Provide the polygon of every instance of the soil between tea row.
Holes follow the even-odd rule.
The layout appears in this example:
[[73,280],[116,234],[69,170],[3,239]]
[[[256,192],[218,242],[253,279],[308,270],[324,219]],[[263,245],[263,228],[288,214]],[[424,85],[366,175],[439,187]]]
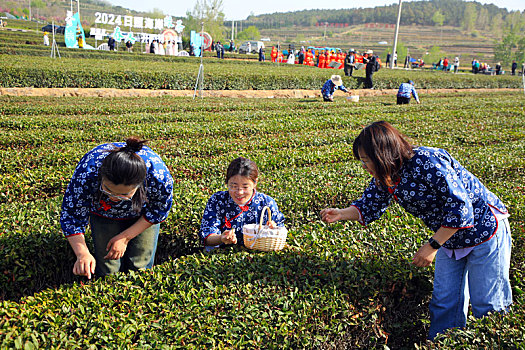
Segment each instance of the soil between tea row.
[[[184,97],[194,97],[195,90],[161,90],[139,89],[94,88],[42,88],[24,87],[22,88],[0,88],[0,96],[24,96],[47,97],[156,97],[161,96]],[[284,90],[203,90],[202,97],[237,98],[320,98],[321,94],[320,90],[282,89]],[[521,89],[418,89],[418,94],[454,93],[465,92],[521,91]],[[396,95],[397,89],[357,89],[351,91],[351,95],[366,96],[371,96]],[[334,96],[346,96],[342,91],[336,91]]]

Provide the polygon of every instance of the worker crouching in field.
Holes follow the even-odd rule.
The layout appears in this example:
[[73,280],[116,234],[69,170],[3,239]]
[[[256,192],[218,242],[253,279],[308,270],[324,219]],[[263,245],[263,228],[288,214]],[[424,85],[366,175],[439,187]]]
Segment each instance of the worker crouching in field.
[[398,105],[403,104],[409,104],[410,102],[411,96],[415,96],[414,97],[418,105],[420,102],[418,95],[414,86],[416,84],[411,80],[409,80],[409,81],[400,85],[397,95],[397,103]]
[[329,223],[341,220],[352,220],[367,225],[380,218],[392,202],[396,202],[408,212],[421,219],[432,232],[432,236],[418,249],[411,263],[419,267],[428,267],[435,259],[434,288],[429,306],[430,324],[428,338],[432,340],[447,329],[466,326],[470,298],[472,314],[476,317],[481,317],[495,311],[503,313],[507,312],[512,302],[512,292],[509,276],[511,249],[511,234],[508,220],[509,214],[503,202],[444,149],[411,145],[401,133],[387,122],[379,121],[364,128],[353,143],[353,152],[356,159],[361,161],[363,167],[372,177],[362,196],[345,209],[328,208],[321,211],[322,220]]
[[341,76],[337,75],[332,75],[330,79],[326,81],[321,90],[322,95],[325,102],[333,102],[333,95],[335,91],[335,89],[338,89],[344,92],[349,93],[348,89],[343,85],[342,81]]
[[203,214],[199,236],[204,245],[207,252],[217,248],[232,245],[244,246],[243,233],[243,226],[249,224],[255,224],[260,222],[260,218],[265,215],[264,208],[269,207],[272,215],[268,219],[267,223],[271,228],[284,227],[284,217],[273,198],[256,190],[259,176],[259,171],[256,163],[248,159],[240,157],[231,162],[227,168],[225,180],[227,191],[220,191],[213,194],[208,201]]
[[[110,143],[99,145],[87,153],[79,162],[64,195],[60,220],[61,227],[77,257],[72,273],[90,278],[94,274],[99,277],[122,271],[135,270],[152,267],[157,246],[160,223],[166,219],[172,206],[172,197],[173,179],[168,169],[160,157],[140,140],[135,138],[128,138],[125,143]],[[90,253],[84,238],[84,232],[89,222],[94,248],[94,256]]]

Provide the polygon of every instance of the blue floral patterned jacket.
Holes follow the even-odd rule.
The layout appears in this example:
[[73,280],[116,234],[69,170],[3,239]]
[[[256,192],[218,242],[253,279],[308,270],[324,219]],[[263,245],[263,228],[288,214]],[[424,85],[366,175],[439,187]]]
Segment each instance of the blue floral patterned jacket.
[[67,188],[63,200],[60,221],[61,227],[66,237],[74,235],[83,234],[88,223],[89,215],[93,214],[113,219],[130,219],[142,216],[150,223],[155,224],[162,222],[166,219],[171,208],[173,199],[172,195],[173,179],[165,164],[158,155],[145,145],[137,154],[144,160],[147,167],[147,174],[145,182],[147,201],[140,212],[133,211],[131,201],[112,202],[108,196],[100,192],[99,170],[104,159],[115,146],[123,147],[126,143],[118,142],[99,145],[84,155],[78,164]]
[[493,209],[503,213],[507,213],[507,209],[497,196],[491,192],[471,173],[467,170],[445,150],[427,147],[419,147],[414,149],[415,155],[403,165],[400,171],[400,181],[394,186],[387,189],[377,184],[374,178],[364,192],[362,198],[352,203],[361,213],[361,223],[365,225],[379,218],[385,212],[392,198],[411,214],[421,219],[435,233],[441,226],[459,229],[443,246],[450,249],[457,249],[475,246],[490,239],[496,231],[498,224]]
[[[280,212],[276,203],[272,197],[256,191],[248,203],[244,206],[240,206],[235,203],[227,191],[220,191],[212,195],[208,201],[203,214],[199,236],[203,242],[211,233],[219,234],[232,228],[236,230],[238,245],[243,245],[243,240],[242,227],[246,224],[250,224],[259,223],[260,217],[263,209],[266,205],[270,208],[273,221],[280,227],[284,226],[284,215]],[[266,210],[264,213],[265,217],[263,223],[268,221]]]

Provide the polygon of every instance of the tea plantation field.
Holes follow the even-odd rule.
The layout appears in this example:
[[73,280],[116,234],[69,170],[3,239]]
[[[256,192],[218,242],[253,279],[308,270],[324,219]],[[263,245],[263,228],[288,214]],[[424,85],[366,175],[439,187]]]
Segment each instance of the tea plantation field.
[[[388,348],[524,348],[525,338],[525,198],[525,95],[515,92],[457,93],[424,95],[421,105],[397,106],[393,97],[365,97],[356,105],[341,99],[332,104],[306,99],[243,100],[164,98],[60,98],[0,97],[0,348],[30,349],[35,348],[251,348],[299,349]],[[414,253],[432,233],[420,222],[395,205],[379,220],[365,228],[351,222],[326,225],[320,221],[319,211],[326,206],[345,206],[360,195],[370,177],[352,157],[351,144],[364,125],[377,120],[387,120],[408,136],[415,144],[446,148],[506,203],[512,215],[510,219],[514,242],[511,271],[515,305],[506,318],[495,314],[481,320],[470,319],[467,329],[451,332],[430,345],[425,342],[429,322],[428,305],[432,290],[433,268],[416,268],[410,264]],[[130,134],[146,138],[153,149],[161,155],[175,178],[173,210],[161,229],[156,265],[151,271],[117,275],[93,282],[71,275],[74,256],[59,228],[59,210],[63,193],[79,159],[89,149],[104,142],[124,140]],[[210,254],[203,254],[196,235],[207,199],[214,191],[225,189],[223,178],[229,161],[241,155],[256,160],[262,174],[258,189],[274,197],[287,219],[289,247],[280,252],[260,253],[233,248]]]

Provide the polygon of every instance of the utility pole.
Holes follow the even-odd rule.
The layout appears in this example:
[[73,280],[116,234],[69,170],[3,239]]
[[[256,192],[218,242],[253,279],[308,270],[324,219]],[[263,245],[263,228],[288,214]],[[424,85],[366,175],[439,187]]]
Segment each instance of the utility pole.
[[29,20],[30,22],[32,17],[31,12],[31,0],[28,0],[29,4]]
[[394,41],[392,53],[392,57],[390,63],[390,68],[393,69],[394,65],[394,58],[397,57],[397,46],[399,29],[401,13],[402,4],[402,0],[399,0],[398,13],[397,21],[396,25]]

